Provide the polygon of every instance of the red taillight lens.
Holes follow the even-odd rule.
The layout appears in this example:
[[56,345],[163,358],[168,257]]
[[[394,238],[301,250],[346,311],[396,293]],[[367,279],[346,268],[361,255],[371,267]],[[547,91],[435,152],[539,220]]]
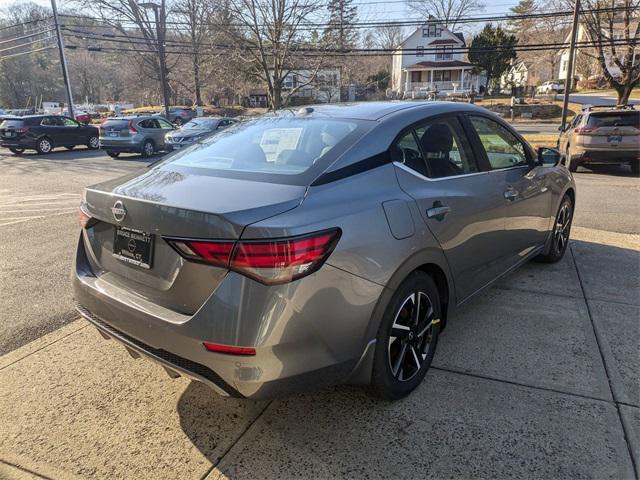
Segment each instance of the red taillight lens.
[[29,127],[20,127],[15,129],[15,131],[18,133],[25,133],[29,131]]
[[593,133],[595,130],[595,128],[583,127],[579,127],[574,130],[576,134],[580,135],[584,135]]
[[251,356],[256,355],[255,349],[250,347],[240,347],[232,346],[217,344],[209,342],[203,342],[204,347],[209,351],[219,353],[223,353],[237,355]]
[[175,239],[166,239],[182,256],[188,259],[231,269],[264,284],[271,285],[290,282],[310,274],[319,269],[334,249],[341,235],[339,228],[302,236],[284,239],[266,240],[243,240],[236,242],[229,242]]
[[130,133],[134,134],[138,132],[134,125],[132,120],[129,120],[128,125],[128,129]]

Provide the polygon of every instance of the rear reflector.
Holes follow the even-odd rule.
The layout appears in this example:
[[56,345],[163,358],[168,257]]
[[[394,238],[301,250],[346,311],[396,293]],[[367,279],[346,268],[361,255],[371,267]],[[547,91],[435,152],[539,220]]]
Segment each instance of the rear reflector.
[[132,120],[129,120],[128,125],[128,129],[130,134],[135,134],[138,132],[134,125]]
[[227,354],[238,355],[251,356],[256,355],[255,349],[250,347],[240,347],[224,345],[217,344],[209,342],[203,342],[204,347],[209,351],[219,353],[223,353]]
[[235,242],[197,240],[169,238],[164,239],[181,255],[190,260],[230,269],[268,285],[287,283],[308,275],[319,269],[334,249],[340,237],[341,232],[338,228],[301,236],[282,239],[266,240],[242,240]]
[[78,219],[79,223],[82,228],[87,228],[92,219],[91,215],[87,212],[86,205],[83,201],[79,206],[78,215]]

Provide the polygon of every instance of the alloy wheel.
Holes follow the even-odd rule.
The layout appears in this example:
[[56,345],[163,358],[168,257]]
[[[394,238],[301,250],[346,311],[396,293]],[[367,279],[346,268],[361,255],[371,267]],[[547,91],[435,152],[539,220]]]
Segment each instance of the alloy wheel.
[[99,138],[94,136],[90,138],[89,143],[90,148],[95,149],[97,149],[99,146]]
[[562,206],[558,214],[554,230],[554,245],[557,251],[558,252],[562,252],[566,247],[568,240],[570,231],[571,219],[571,210],[569,204],[565,203]]
[[50,152],[51,148],[51,144],[49,140],[45,139],[43,139],[39,141],[40,152],[41,151],[42,153],[46,153]]
[[388,341],[388,355],[389,365],[393,377],[402,382],[410,380],[418,373],[429,354],[434,341],[433,328],[437,321],[434,317],[434,310],[433,305],[428,295],[420,290],[408,296],[402,303],[394,319]]
[[144,152],[145,156],[151,156],[154,152],[154,148],[152,143],[151,142],[147,142],[144,146]]

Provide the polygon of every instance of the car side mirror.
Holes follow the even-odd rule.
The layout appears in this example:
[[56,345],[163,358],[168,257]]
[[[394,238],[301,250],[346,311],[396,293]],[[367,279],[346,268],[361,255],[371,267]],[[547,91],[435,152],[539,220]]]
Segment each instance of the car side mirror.
[[537,166],[556,166],[560,163],[561,157],[560,152],[556,149],[545,147],[539,147],[537,151]]

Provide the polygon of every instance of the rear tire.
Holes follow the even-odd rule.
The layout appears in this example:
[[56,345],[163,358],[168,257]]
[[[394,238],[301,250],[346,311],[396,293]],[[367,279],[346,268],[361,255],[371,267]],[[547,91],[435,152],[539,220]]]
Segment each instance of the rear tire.
[[535,260],[545,263],[555,263],[561,260],[563,257],[568,245],[573,216],[573,205],[569,195],[565,195],[562,200],[559,207],[558,212],[555,218],[554,227],[551,233],[550,243],[547,253],[539,255]]
[[106,153],[112,158],[117,158],[120,154],[120,152],[112,152],[110,151]]
[[568,144],[566,151],[567,162],[567,166],[570,172],[576,172],[578,167],[578,163],[577,160],[572,157],[570,146]]
[[43,154],[50,153],[53,148],[53,144],[51,142],[47,137],[44,137],[37,140],[36,145],[36,149],[39,154]]
[[20,148],[10,147],[9,150],[16,155],[21,155],[25,150],[24,148]]
[[100,145],[99,142],[99,137],[95,136],[91,136],[88,141],[87,146],[89,149],[94,150],[98,149]]
[[375,395],[388,400],[395,400],[404,397],[417,388],[424,378],[433,358],[440,330],[441,306],[438,290],[432,278],[424,272],[416,271],[406,278],[393,295],[386,309],[378,331],[374,359],[371,384],[372,391]]
[[155,151],[155,147],[153,141],[147,139],[144,143],[142,151],[142,157],[145,158],[151,157],[154,153]]

